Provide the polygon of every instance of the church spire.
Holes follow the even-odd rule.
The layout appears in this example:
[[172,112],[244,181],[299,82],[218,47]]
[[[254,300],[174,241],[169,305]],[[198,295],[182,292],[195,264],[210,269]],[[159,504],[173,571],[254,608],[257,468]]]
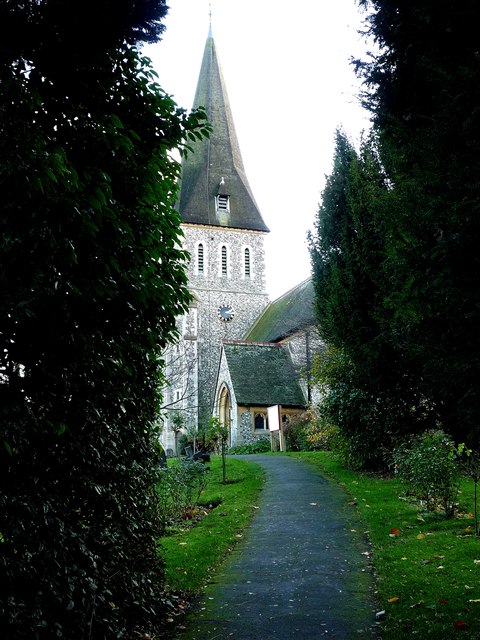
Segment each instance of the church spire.
[[204,106],[213,130],[209,139],[195,142],[192,146],[193,150],[184,161],[182,167],[182,179],[179,203],[180,213],[184,223],[216,226],[268,232],[249,185],[244,168],[225,85],[214,40],[212,36],[210,19],[210,30],[206,43],[193,107]]

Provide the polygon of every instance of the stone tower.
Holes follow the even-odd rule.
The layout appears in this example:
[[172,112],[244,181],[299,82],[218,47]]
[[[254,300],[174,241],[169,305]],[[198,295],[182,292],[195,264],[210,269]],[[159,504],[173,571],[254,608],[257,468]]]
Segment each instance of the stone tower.
[[[184,235],[184,247],[191,256],[188,273],[189,287],[195,299],[190,315],[184,322],[187,338],[192,338],[192,328],[186,329],[188,323],[195,328],[197,366],[191,380],[196,378],[197,396],[193,404],[191,392],[183,408],[191,415],[186,406],[196,404],[196,426],[207,423],[212,411],[215,378],[219,364],[222,340],[242,339],[268,302],[265,286],[264,238],[268,230],[259,211],[247,179],[234,126],[231,110],[214,40],[210,32],[206,43],[193,107],[204,106],[213,130],[210,138],[193,144],[193,150],[183,162],[179,207]],[[189,348],[194,351],[190,339]]]

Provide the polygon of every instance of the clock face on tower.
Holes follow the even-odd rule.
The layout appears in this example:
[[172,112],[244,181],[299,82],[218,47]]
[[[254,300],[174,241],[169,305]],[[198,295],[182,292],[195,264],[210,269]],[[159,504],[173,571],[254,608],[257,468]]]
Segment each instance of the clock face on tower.
[[223,305],[221,305],[218,310],[218,317],[224,322],[229,322],[233,320],[235,313],[231,305],[227,304]]

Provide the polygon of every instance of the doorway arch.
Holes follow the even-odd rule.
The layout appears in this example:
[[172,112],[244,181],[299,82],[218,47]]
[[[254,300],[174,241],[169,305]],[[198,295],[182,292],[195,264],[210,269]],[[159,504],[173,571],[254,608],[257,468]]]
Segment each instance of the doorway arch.
[[220,423],[228,427],[229,436],[228,439],[228,445],[232,447],[231,416],[231,402],[230,393],[228,387],[224,384],[220,390],[219,396],[218,409],[218,415]]

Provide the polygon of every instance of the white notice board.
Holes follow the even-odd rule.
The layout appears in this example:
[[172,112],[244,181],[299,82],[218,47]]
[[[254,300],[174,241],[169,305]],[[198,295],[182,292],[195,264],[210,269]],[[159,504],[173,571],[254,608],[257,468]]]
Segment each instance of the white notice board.
[[268,408],[268,423],[270,431],[280,431],[280,409],[279,405],[275,405]]

